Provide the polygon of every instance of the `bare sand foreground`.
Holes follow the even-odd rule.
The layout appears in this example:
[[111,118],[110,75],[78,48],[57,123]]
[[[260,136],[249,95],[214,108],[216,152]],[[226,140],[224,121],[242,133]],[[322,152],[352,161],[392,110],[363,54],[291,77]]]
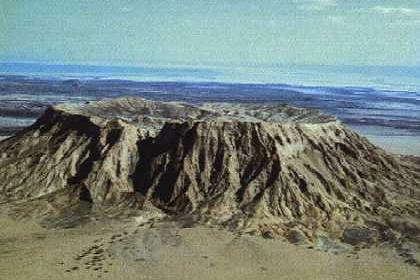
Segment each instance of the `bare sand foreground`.
[[140,225],[133,220],[126,222],[91,223],[82,227],[67,229],[44,229],[32,220],[18,221],[8,218],[2,210],[0,221],[0,279],[29,279],[33,280],[60,279],[283,279],[309,279],[313,280],[344,279],[420,279],[420,269],[402,262],[391,248],[364,249],[358,252],[335,254],[324,252],[293,245],[281,240],[265,239],[259,236],[238,235],[222,229],[204,227],[182,228],[170,223]]

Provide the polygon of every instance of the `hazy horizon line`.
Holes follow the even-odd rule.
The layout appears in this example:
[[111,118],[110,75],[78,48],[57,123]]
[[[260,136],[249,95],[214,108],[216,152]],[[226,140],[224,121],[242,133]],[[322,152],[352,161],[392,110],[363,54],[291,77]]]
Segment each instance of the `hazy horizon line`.
[[336,64],[294,63],[264,63],[256,64],[258,63],[235,64],[210,63],[206,64],[182,63],[168,62],[170,63],[153,63],[131,64],[119,64],[92,62],[65,62],[33,61],[28,60],[24,61],[14,60],[0,60],[0,64],[33,64],[55,66],[77,66],[100,67],[108,67],[123,68],[127,67],[134,68],[211,68],[215,67],[222,68],[242,68],[251,67],[249,68],[258,67],[265,68],[280,67],[318,66],[325,67],[362,67],[393,68],[399,68],[403,67],[408,68],[415,68],[420,67],[420,64],[397,65],[391,64]]

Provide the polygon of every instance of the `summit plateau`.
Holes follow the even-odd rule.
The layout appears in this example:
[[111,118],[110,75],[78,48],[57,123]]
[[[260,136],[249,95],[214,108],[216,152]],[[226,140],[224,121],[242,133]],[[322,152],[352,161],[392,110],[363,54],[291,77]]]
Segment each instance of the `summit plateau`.
[[139,98],[122,98],[82,104],[64,104],[51,107],[31,126],[11,137],[0,142],[1,159],[0,164],[0,202],[61,198],[60,207],[65,208],[68,203],[87,203],[93,212],[117,205],[124,207],[163,213],[170,217],[190,217],[194,222],[221,225],[232,229],[261,232],[270,236],[285,236],[292,240],[302,236],[311,241],[321,232],[350,243],[386,241],[401,233],[417,240],[420,233],[420,175],[418,163],[410,159],[390,154],[372,144],[366,139],[348,129],[334,118],[316,111],[275,104],[246,104],[206,103],[198,105],[144,100]]

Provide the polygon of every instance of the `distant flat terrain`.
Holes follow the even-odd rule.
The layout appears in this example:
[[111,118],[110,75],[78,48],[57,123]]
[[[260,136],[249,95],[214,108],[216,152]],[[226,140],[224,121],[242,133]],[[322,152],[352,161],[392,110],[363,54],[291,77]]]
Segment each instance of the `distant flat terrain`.
[[0,77],[0,136],[10,135],[29,125],[50,105],[65,102],[83,102],[125,96],[138,96],[153,100],[172,101],[179,101],[193,103],[213,102],[252,103],[286,103],[294,106],[317,109],[335,116],[350,127],[368,138],[375,143],[395,153],[410,154],[419,154],[420,138],[420,94],[413,91],[386,91],[360,87],[311,87],[276,84],[241,84],[178,82],[145,82],[121,80],[95,79],[34,78],[26,76],[4,75]]

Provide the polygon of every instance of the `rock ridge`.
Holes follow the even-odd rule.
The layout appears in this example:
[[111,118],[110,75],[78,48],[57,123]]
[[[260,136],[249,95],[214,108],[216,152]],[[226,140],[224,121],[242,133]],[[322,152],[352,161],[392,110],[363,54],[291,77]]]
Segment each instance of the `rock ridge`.
[[49,108],[35,124],[0,143],[1,160],[0,165],[0,201],[37,199],[65,192],[72,201],[84,201],[99,209],[112,205],[123,205],[141,209],[152,208],[172,216],[192,216],[196,222],[216,224],[247,231],[254,230],[287,236],[293,231],[300,231],[311,240],[320,231],[339,238],[350,225],[357,228],[374,228],[378,233],[378,239],[385,239],[384,232],[390,228],[403,232],[409,227],[413,238],[419,238],[420,203],[419,169],[414,162],[389,154],[345,127],[334,118],[314,111],[281,105],[209,103],[198,106],[180,103],[151,101],[137,98],[123,98],[79,105],[67,104]]

